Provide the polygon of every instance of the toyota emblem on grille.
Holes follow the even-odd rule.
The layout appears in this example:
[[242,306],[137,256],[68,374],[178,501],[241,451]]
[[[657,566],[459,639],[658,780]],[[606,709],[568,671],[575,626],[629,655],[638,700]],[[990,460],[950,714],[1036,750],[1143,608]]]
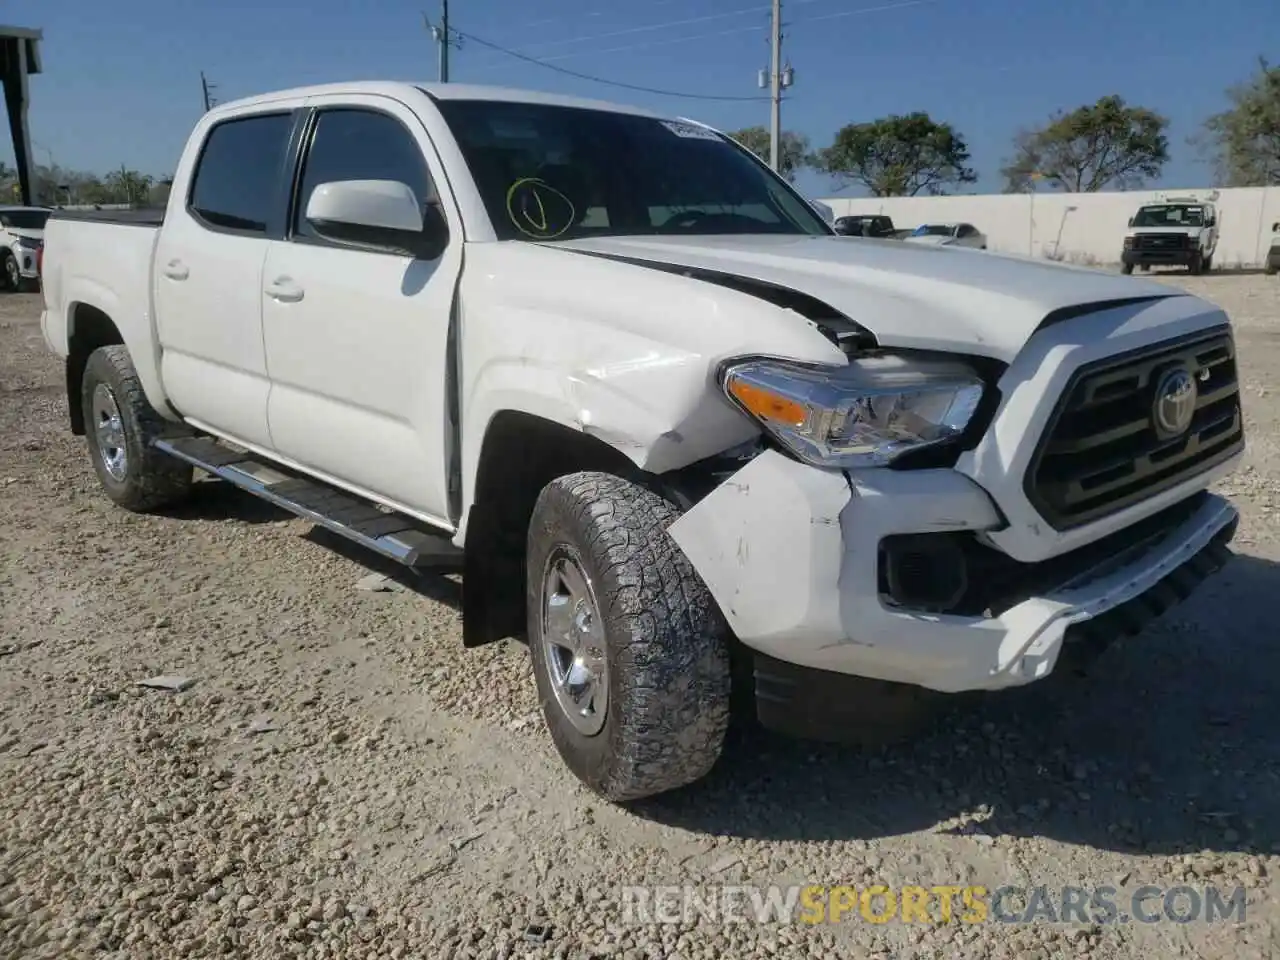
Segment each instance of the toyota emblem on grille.
[[1190,427],[1198,398],[1198,389],[1194,378],[1188,370],[1179,367],[1165,373],[1158,383],[1153,410],[1154,424],[1162,435],[1170,437],[1183,435]]

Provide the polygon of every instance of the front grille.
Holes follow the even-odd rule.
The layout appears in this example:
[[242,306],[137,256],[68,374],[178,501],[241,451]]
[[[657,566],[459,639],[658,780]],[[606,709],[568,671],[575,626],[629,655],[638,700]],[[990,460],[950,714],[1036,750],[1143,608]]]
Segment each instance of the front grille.
[[1143,251],[1156,251],[1179,250],[1183,249],[1190,245],[1190,235],[1182,233],[1175,234],[1161,233],[1135,234],[1134,248]]
[[[1234,344],[1229,331],[1207,336],[1200,335],[1085,365],[1072,376],[1039,444],[1027,472],[1024,489],[1031,503],[1055,529],[1062,530],[1086,524],[1150,497],[1212,467],[1234,455],[1244,444]],[[1155,421],[1156,388],[1165,374],[1178,366],[1189,371],[1199,391],[1189,428],[1175,437],[1159,431]]]

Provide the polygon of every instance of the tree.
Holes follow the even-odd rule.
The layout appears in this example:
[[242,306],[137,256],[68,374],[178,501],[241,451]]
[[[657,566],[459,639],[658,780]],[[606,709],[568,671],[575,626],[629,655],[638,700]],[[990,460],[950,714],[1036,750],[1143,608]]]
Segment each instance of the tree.
[[113,171],[105,179],[105,184],[114,196],[116,202],[138,205],[145,203],[154,180],[152,176],[128,169],[122,165],[119,170]]
[[[780,174],[793,183],[799,171],[809,163],[809,139],[803,135],[792,131],[782,131],[779,156]],[[762,126],[755,126],[729,133],[730,137],[768,164],[770,157],[771,136],[769,130]]]
[[1234,86],[1226,92],[1232,107],[1206,120],[1204,132],[1213,154],[1219,179],[1227,186],[1262,186],[1280,184],[1280,67],[1270,67],[1265,58],[1259,58],[1259,72],[1248,82]]
[[1096,192],[1109,186],[1136,187],[1146,179],[1157,177],[1168,158],[1167,118],[1145,108],[1128,106],[1121,97],[1113,95],[1099,99],[1094,105],[1084,105],[1069,113],[1058,111],[1042,129],[1019,131],[1014,140],[1014,157],[1001,169],[1009,192],[1024,190],[1038,178],[1067,192]]
[[949,124],[935,122],[924,111],[904,115],[892,115],[869,122],[847,125],[838,131],[831,146],[819,151],[817,166],[846,184],[860,182],[875,196],[913,196],[923,193],[941,195],[945,186],[976,182],[976,173],[967,165],[970,155],[963,137]]

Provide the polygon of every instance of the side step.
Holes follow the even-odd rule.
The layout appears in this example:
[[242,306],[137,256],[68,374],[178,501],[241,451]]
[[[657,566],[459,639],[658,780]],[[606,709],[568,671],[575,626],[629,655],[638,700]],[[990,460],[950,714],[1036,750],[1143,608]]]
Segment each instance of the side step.
[[315,480],[292,473],[251,453],[238,451],[209,438],[159,439],[153,442],[156,448],[220,478],[250,493],[406,566],[418,568],[461,568],[463,553],[441,532],[437,532],[417,521]]

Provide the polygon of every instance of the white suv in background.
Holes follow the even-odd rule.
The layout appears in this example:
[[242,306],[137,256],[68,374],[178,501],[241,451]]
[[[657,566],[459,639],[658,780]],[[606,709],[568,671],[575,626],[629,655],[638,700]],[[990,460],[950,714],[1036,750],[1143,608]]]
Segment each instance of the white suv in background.
[[20,289],[25,283],[38,279],[40,254],[43,247],[43,235],[45,224],[52,211],[48,207],[0,206],[0,285],[6,290],[12,291]]

